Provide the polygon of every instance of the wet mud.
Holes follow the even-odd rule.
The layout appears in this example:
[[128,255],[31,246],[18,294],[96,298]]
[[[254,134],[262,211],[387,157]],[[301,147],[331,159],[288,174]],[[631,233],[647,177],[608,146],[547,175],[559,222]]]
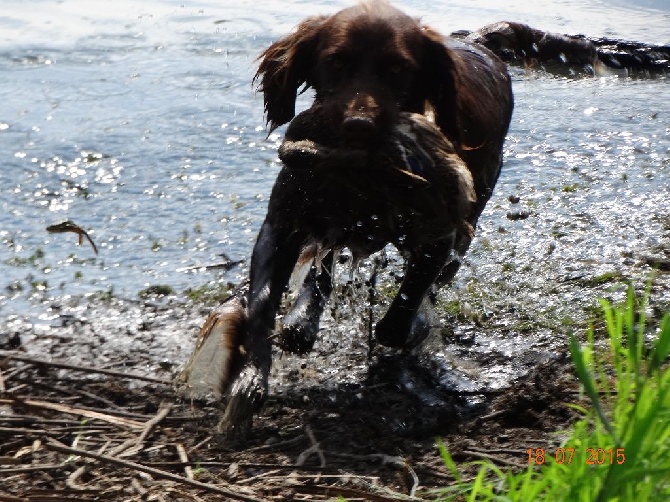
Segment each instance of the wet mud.
[[[231,500],[215,492],[143,474],[136,466],[118,466],[105,459],[93,463],[75,455],[78,448],[114,457],[114,448],[135,437],[166,403],[172,409],[134,450],[117,455],[122,459],[180,475],[184,469],[174,444],[183,445],[199,482],[220,487],[261,500],[326,500],[340,494],[351,500],[399,500],[408,495],[429,500],[437,495],[430,490],[447,485],[451,479],[436,451],[436,438],[442,438],[459,462],[489,456],[505,467],[523,468],[526,448],[557,441],[552,433],[575,417],[563,404],[578,399],[578,390],[564,354],[536,366],[505,389],[457,391],[423,353],[406,354],[367,348],[365,338],[337,347],[335,341],[322,341],[314,353],[303,358],[278,355],[269,400],[246,434],[227,435],[216,432],[221,407],[214,403],[187,403],[177,397],[169,380],[189,354],[189,347],[163,343],[171,333],[196,332],[205,310],[176,300],[136,303],[115,300],[88,305],[76,315],[64,313],[64,306],[47,332],[20,337],[29,343],[2,352],[3,391],[0,404],[0,456],[17,460],[0,473],[8,493],[28,499],[49,493],[55,496],[78,496],[77,500],[145,500],[150,496],[173,500],[192,500],[193,495],[209,500]],[[105,415],[135,421],[137,428],[110,425],[107,418],[90,417],[77,410],[97,411]],[[115,370],[130,377],[97,374],[101,369]],[[50,366],[55,361],[71,364],[75,370]],[[42,403],[60,403],[64,409],[44,408]],[[75,448],[75,452],[54,450],[60,444]],[[134,374],[158,380],[150,382],[135,378]],[[2,349],[10,348],[7,338]],[[4,358],[11,354],[23,359]],[[30,359],[46,361],[39,365]]]
[[[578,417],[566,404],[583,402],[567,354],[567,332],[583,335],[591,323],[598,329],[596,298],[622,299],[628,278],[643,289],[651,271],[643,253],[617,274],[601,275],[598,263],[545,285],[543,292],[518,288],[513,298],[490,277],[473,278],[467,264],[460,279],[437,298],[433,334],[422,346],[409,353],[378,347],[368,333],[393,292],[400,268],[392,255],[378,285],[372,292],[366,282],[371,262],[354,272],[345,266],[339,271],[337,288],[325,316],[320,337],[313,352],[305,356],[283,354],[276,348],[268,402],[256,417],[251,430],[225,434],[216,430],[221,411],[220,403],[186,402],[175,393],[171,380],[191,355],[197,332],[213,305],[176,296],[149,296],[139,301],[105,296],[45,302],[39,308],[50,313],[36,323],[22,318],[3,319],[1,343],[0,457],[17,459],[0,473],[8,493],[28,500],[43,495],[84,497],[76,500],[232,500],[219,489],[253,500],[327,500],[340,495],[350,500],[401,500],[409,496],[430,501],[453,480],[439,457],[436,440],[443,440],[456,460],[463,463],[488,457],[504,468],[525,469],[528,448],[557,448],[563,430]],[[651,318],[666,310],[670,281],[668,273],[658,269],[651,287]],[[186,465],[196,470],[195,486],[162,477],[165,472],[184,477]],[[544,309],[555,296],[579,299],[549,315]],[[86,460],[79,452],[101,451],[102,460]],[[109,416],[134,421],[131,427],[110,423]],[[128,441],[137,443],[122,454],[113,451]],[[166,405],[171,409],[161,420],[154,419]],[[144,474],[140,467],[158,468],[160,473]],[[135,463],[116,465],[108,456]],[[68,363],[76,369],[55,367],[51,363]],[[93,411],[105,414],[102,419],[83,414]],[[119,371],[118,375],[99,374],[100,369]],[[149,427],[147,435],[137,442],[138,433]],[[176,444],[188,453],[180,457]],[[467,475],[475,467],[462,467]]]

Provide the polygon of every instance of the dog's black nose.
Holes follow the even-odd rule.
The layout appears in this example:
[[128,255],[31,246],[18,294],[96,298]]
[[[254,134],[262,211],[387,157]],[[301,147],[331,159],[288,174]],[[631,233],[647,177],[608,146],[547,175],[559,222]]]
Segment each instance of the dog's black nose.
[[343,122],[343,129],[345,134],[348,139],[354,142],[364,142],[370,139],[373,135],[375,131],[375,126],[374,122],[371,118],[362,116],[354,116],[352,117],[346,117]]

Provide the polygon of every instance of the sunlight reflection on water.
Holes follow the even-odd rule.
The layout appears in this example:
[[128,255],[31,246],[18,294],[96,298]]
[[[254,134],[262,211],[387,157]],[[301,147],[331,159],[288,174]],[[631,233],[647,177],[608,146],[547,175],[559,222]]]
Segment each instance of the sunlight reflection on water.
[[[131,297],[148,285],[165,282],[179,291],[208,282],[238,281],[247,274],[246,264],[226,273],[175,272],[188,267],[219,262],[223,251],[233,259],[248,259],[278,167],[276,157],[279,134],[267,139],[261,101],[250,86],[257,55],[277,36],[288,31],[304,16],[334,11],[350,1],[240,1],[233,6],[209,0],[96,3],[95,12],[85,0],[8,2],[0,19],[0,156],[0,265],[11,288],[0,291],[0,311],[4,315],[31,310],[29,299],[55,298],[104,290]],[[495,196],[485,214],[461,281],[486,271],[508,281],[499,266],[514,252],[518,281],[524,279],[522,262],[543,268],[542,257],[553,238],[554,256],[568,267],[575,260],[618,260],[625,249],[648,246],[661,230],[653,216],[666,207],[668,159],[667,79],[556,77],[514,70],[516,109],[506,149],[506,165]],[[509,18],[547,30],[668,43],[668,14],[619,2],[569,0],[565,2],[465,2],[416,0],[396,3],[446,32]],[[76,235],[47,235],[45,226],[69,218],[88,230],[102,251],[96,259],[88,247],[76,247]],[[534,214],[529,219],[511,223],[506,217],[509,194],[522,194],[522,206]]]

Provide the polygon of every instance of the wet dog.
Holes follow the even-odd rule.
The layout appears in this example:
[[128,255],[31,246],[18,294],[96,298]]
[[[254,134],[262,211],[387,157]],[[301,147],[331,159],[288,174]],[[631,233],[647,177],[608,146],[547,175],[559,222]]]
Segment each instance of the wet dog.
[[[222,424],[235,426],[247,422],[266,395],[271,361],[271,336],[281,298],[297,261],[311,252],[315,259],[292,309],[284,318],[279,340],[286,351],[308,352],[317,338],[319,319],[331,289],[332,250],[348,247],[355,257],[368,256],[391,242],[407,259],[404,278],[386,314],[375,324],[376,341],[390,347],[411,348],[426,338],[429,326],[420,306],[430,290],[452,279],[472,239],[476,223],[493,190],[502,164],[502,149],[514,105],[506,66],[486,48],[449,39],[385,2],[372,0],[328,16],[307,18],[292,33],[272,44],[261,56],[256,78],[263,95],[270,130],[291,121],[279,154],[284,163],[273,188],[266,216],[252,254],[249,291],[245,302],[233,302],[216,315],[229,358],[219,384],[230,397]],[[315,89],[313,107],[294,118],[296,95],[302,87]]]

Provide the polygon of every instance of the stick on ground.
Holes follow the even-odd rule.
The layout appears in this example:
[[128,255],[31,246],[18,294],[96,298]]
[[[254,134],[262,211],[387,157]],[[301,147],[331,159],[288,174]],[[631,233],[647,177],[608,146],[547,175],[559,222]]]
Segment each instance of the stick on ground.
[[68,406],[63,404],[37,400],[25,399],[12,398],[8,399],[0,399],[0,404],[4,404],[14,406],[20,405],[35,408],[49,409],[55,411],[67,414],[86,417],[90,419],[96,419],[120,426],[133,429],[142,428],[144,424],[140,422],[99,412],[81,408]]
[[103,462],[114,464],[122,467],[142,472],[164,479],[191,486],[216,494],[223,495],[235,500],[240,500],[246,502],[264,502],[260,499],[231,491],[217,486],[188,479],[172,473],[143,465],[138,463],[98,454],[84,450],[68,447],[51,438],[46,437],[44,443],[47,448],[58,452],[90,458]]
[[97,373],[124,378],[140,380],[156,383],[171,385],[173,381],[165,379],[142,375],[132,374],[117,370],[113,370],[55,362],[43,360],[22,356],[10,351],[0,351],[0,357],[8,358],[13,360],[36,365],[43,365],[58,368],[90,373]]

